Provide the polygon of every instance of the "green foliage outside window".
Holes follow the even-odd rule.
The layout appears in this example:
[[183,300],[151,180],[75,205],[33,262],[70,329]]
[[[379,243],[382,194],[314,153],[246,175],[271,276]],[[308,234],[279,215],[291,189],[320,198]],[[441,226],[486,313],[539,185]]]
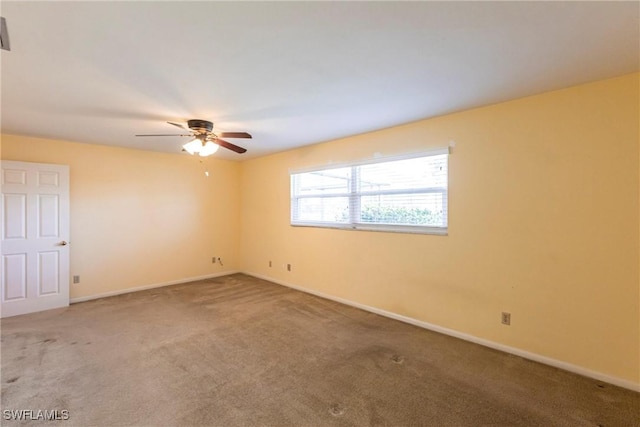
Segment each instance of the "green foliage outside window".
[[[400,224],[409,225],[437,225],[442,223],[443,219],[443,211],[433,211],[423,208],[416,208],[400,206],[366,206],[361,208],[361,217],[360,222],[365,223]],[[347,221],[349,216],[347,207],[341,214],[340,218],[336,218],[337,221]]]

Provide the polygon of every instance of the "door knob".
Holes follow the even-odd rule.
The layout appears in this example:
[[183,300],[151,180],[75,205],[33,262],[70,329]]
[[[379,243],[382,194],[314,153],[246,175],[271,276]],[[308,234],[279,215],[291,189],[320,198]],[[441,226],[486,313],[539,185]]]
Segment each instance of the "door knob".
[[65,246],[69,244],[67,243],[69,242],[63,241],[59,244],[62,246]]

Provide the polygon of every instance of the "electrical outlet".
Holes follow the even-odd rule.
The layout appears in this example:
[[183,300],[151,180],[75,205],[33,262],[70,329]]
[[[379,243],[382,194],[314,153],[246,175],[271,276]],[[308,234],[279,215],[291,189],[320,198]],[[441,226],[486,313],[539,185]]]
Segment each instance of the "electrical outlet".
[[270,259],[269,263],[269,267],[272,267],[272,262]]
[[287,271],[291,271],[291,264],[287,264]]
[[501,323],[505,325],[510,325],[511,319],[511,314],[507,312],[502,312],[501,317]]
[[74,275],[73,278],[73,284],[77,284],[80,283],[80,276],[78,275]]
[[216,257],[214,257],[216,256],[212,257],[212,263],[215,264],[216,262]]

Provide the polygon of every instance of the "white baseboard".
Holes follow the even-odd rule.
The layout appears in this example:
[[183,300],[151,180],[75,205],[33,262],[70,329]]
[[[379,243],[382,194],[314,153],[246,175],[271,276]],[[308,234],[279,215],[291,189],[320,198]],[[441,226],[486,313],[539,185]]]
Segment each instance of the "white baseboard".
[[72,304],[96,299],[113,296],[156,288],[173,285],[197,281],[234,274],[240,272],[236,270],[222,272],[200,276],[187,278],[164,282],[119,290],[86,296],[73,298],[70,298],[70,303]]
[[242,272],[245,274],[310,294],[357,308],[383,316],[433,331],[461,339],[494,349],[522,357],[537,362],[551,366],[634,391],[640,392],[640,383],[637,383],[591,370],[559,360],[505,345],[430,323],[408,317],[374,307],[369,306],[289,283],[256,273]]

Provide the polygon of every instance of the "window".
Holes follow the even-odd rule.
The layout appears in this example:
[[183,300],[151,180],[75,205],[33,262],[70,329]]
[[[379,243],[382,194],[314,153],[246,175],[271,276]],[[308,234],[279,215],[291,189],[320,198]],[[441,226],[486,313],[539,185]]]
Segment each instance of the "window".
[[389,231],[447,234],[448,174],[448,151],[444,150],[411,158],[379,160],[291,174],[291,224],[297,226],[310,226]]

